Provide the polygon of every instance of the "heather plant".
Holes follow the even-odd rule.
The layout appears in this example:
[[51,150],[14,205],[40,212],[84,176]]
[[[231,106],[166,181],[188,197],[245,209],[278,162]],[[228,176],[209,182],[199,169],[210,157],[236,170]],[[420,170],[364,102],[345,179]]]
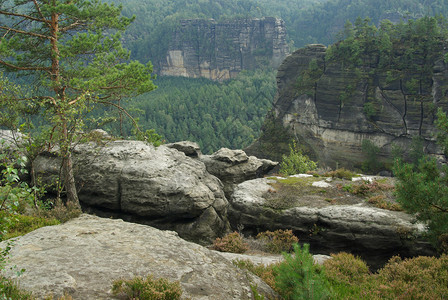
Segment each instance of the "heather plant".
[[404,259],[404,260],[397,256],[391,258],[387,264],[374,275],[375,283],[372,287],[371,293],[380,299],[448,299],[448,255],[443,255],[439,258],[421,256],[416,258]]
[[279,292],[276,287],[275,282],[275,278],[278,274],[276,267],[279,263],[275,264],[265,265],[261,264],[256,266],[252,261],[248,260],[236,260],[232,262],[236,266],[241,269],[246,270],[258,276],[267,284],[272,288],[278,292]]
[[361,298],[362,286],[368,279],[370,275],[369,269],[367,265],[363,260],[348,253],[341,252],[337,254],[332,254],[332,259],[324,261],[325,275],[329,282],[337,299],[351,299]]
[[272,253],[276,253],[289,252],[293,249],[293,245],[298,242],[298,238],[293,234],[292,230],[282,230],[280,229],[273,232],[271,231],[266,231],[258,234],[256,238],[264,242],[266,246],[268,252]]
[[113,282],[112,291],[114,295],[124,297],[124,299],[135,300],[176,300],[181,298],[182,290],[179,281],[171,282],[165,278],[153,279],[155,278],[151,275],[145,278],[138,277],[128,280],[119,279]]
[[317,168],[317,164],[313,161],[307,156],[302,153],[295,141],[289,145],[290,153],[289,155],[282,155],[282,161],[280,165],[280,173],[285,176],[293,175],[300,173],[305,173],[313,170]]
[[383,195],[378,195],[370,197],[367,200],[367,202],[374,205],[379,208],[394,211],[401,211],[403,210],[399,203],[394,203],[386,200],[386,197]]
[[248,243],[245,243],[242,236],[237,232],[233,232],[233,233],[228,234],[222,238],[217,238],[214,242],[213,246],[212,247],[213,249],[221,252],[242,253],[246,252],[249,248],[247,244]]
[[309,245],[305,244],[302,248],[298,244],[294,244],[294,254],[284,254],[285,261],[276,266],[274,270],[278,273],[275,279],[275,285],[281,296],[286,299],[331,299],[331,290],[322,268],[314,263],[313,257],[309,252]]
[[357,174],[351,171],[344,168],[339,168],[335,170],[327,172],[324,173],[323,176],[328,177],[338,178],[343,179],[352,180],[352,178],[358,176]]

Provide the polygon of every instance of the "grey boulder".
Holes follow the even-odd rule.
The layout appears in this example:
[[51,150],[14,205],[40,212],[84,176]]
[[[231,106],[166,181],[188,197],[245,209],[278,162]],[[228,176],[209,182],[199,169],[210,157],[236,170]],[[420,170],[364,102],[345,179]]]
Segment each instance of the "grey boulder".
[[[208,173],[203,163],[187,156],[182,152],[163,146],[155,147],[139,141],[118,140],[101,145],[91,143],[78,145],[73,151],[75,176],[79,193],[80,202],[87,211],[92,211],[103,216],[114,216],[164,229],[174,230],[179,233],[181,237],[201,243],[206,244],[227,232],[229,228],[227,217],[228,202],[223,192],[221,182],[215,177]],[[53,182],[59,173],[60,159],[52,153],[47,153],[37,158],[34,165],[36,173],[40,174],[47,182]]]
[[[238,299],[252,299],[251,285],[257,286],[259,292],[270,298],[275,298],[274,292],[258,278],[238,269],[230,262],[218,254],[201,246],[179,238],[175,232],[163,231],[144,225],[129,223],[119,220],[101,218],[88,215],[84,215],[61,225],[41,228],[14,240],[12,250],[3,274],[16,280],[23,289],[30,290],[39,300],[51,295],[57,299],[64,294],[71,295],[75,299],[117,299],[111,292],[112,282],[117,279],[128,279],[138,276],[145,277],[151,273],[156,278],[164,277],[172,281],[179,281],[183,291],[182,299],[215,299],[219,300]],[[17,278],[17,270],[24,268],[25,272]],[[3,249],[7,243],[3,242],[0,245]]]

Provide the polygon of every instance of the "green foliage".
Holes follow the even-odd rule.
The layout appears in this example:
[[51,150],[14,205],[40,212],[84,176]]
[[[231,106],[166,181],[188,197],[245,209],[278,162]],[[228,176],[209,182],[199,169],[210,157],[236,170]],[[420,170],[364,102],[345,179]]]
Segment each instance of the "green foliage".
[[[40,216],[31,216],[19,214],[10,217],[10,223],[8,227],[8,232],[5,234],[4,239],[8,239],[19,236],[23,235],[41,227],[55,225],[60,224],[60,221],[54,218],[48,218]],[[0,213],[0,218],[5,218],[5,212]]]
[[[448,170],[448,166],[438,166],[436,160],[432,158],[424,157],[416,165],[404,163],[403,161],[397,160],[394,167],[394,174],[399,180],[396,186],[397,200],[406,211],[416,214],[417,218],[422,221],[427,222],[428,226],[429,234],[433,241],[436,242],[448,234],[448,177],[447,179]],[[448,245],[442,245],[438,242],[439,246],[444,247]]]
[[275,279],[276,288],[280,291],[281,296],[287,299],[331,299],[331,292],[329,284],[323,272],[323,269],[314,264],[313,256],[309,252],[309,245],[305,244],[302,249],[297,243],[294,246],[294,253],[290,255],[284,254],[285,261],[279,264],[275,269],[278,273]]
[[323,65],[319,65],[316,59],[312,59],[309,64],[308,68],[303,71],[297,79],[296,88],[298,94],[306,94],[313,97],[315,90],[315,85],[317,81],[322,75],[324,71]]
[[248,245],[244,241],[242,236],[237,232],[233,232],[228,234],[222,238],[217,238],[214,242],[212,248],[215,250],[223,252],[239,253],[243,253],[247,251],[249,249]]
[[[223,147],[234,149],[241,149],[251,144],[258,136],[266,114],[271,107],[271,103],[275,93],[275,79],[272,72],[264,71],[250,72],[244,71],[234,79],[221,83],[215,82],[205,79],[196,79],[169,77],[161,77],[157,79],[158,89],[148,94],[123,101],[122,106],[138,117],[139,128],[153,128],[169,142],[188,140],[198,143],[203,153],[211,153]],[[121,134],[116,121],[103,125],[105,130],[115,135]],[[92,113],[96,116],[109,115],[109,111],[97,110]],[[130,126],[123,124],[123,135],[131,135]]]
[[114,295],[119,295],[125,299],[146,300],[174,300],[181,299],[182,291],[179,281],[171,282],[164,278],[155,279],[151,274],[145,278],[138,277],[128,280],[117,280],[113,282],[112,291]]
[[331,286],[336,299],[353,299],[361,296],[362,284],[366,283],[369,279],[370,274],[369,269],[365,262],[359,258],[352,255],[352,254],[342,252],[340,253],[331,255],[332,258],[324,262],[325,275]]
[[323,174],[323,176],[327,177],[338,178],[343,179],[352,180],[352,178],[358,176],[356,173],[351,171],[344,168],[340,168],[333,171],[330,171]]
[[[26,204],[34,203],[34,198],[33,189],[29,187],[26,183],[21,181],[19,176],[27,173],[25,168],[26,160],[24,157],[17,157],[16,160],[11,161],[7,153],[4,149],[0,154],[0,168],[1,172],[0,177],[0,217],[2,221],[0,223],[0,241],[3,240],[14,220],[14,216],[20,211],[23,210]],[[1,147],[4,147],[3,142]]]
[[269,231],[262,232],[257,235],[256,238],[263,241],[266,245],[267,251],[271,253],[276,253],[289,252],[293,249],[293,245],[299,242],[297,237],[293,234],[292,230],[282,230],[280,229],[273,232]]
[[273,289],[278,292],[280,291],[276,287],[275,282],[275,278],[278,274],[276,267],[279,263],[275,264],[265,265],[259,264],[261,265],[255,265],[252,261],[248,260],[234,260],[233,263],[236,266],[241,269],[246,270],[258,276]]
[[285,176],[292,175],[300,173],[305,173],[312,170],[316,169],[317,165],[314,161],[310,160],[308,156],[304,155],[297,145],[294,139],[293,144],[289,144],[290,152],[289,156],[283,155],[281,164],[280,165],[280,173]]
[[73,173],[71,154],[74,141],[78,140],[78,133],[84,130],[86,114],[98,105],[108,105],[119,109],[120,117],[123,112],[120,102],[123,97],[133,97],[154,89],[151,63],[143,64],[137,61],[129,61],[130,53],[121,46],[122,33],[134,19],[121,16],[122,7],[95,1],[82,0],[76,1],[47,1],[37,0],[11,1],[1,0],[0,16],[2,17],[0,53],[0,68],[17,76],[25,76],[29,80],[31,88],[30,96],[20,97],[13,95],[18,102],[24,101],[31,107],[38,106],[44,123],[52,128],[51,139],[46,142],[58,144],[62,163],[62,174],[68,200],[73,201],[79,205]]
[[379,270],[377,275],[375,275],[375,283],[372,283],[371,292],[381,299],[445,299],[448,295],[448,255],[443,255],[439,258],[423,256],[404,260],[397,256],[391,258],[386,265],[386,266]]
[[365,154],[366,158],[362,165],[362,168],[364,172],[370,172],[374,173],[378,172],[381,167],[381,165],[378,159],[378,155],[380,151],[380,148],[373,143],[372,141],[365,139],[362,142],[362,152]]

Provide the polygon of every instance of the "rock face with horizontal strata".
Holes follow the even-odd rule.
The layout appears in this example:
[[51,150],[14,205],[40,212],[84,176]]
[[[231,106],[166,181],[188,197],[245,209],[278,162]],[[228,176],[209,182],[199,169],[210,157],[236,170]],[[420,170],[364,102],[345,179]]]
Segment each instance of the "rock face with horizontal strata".
[[[175,232],[161,231],[148,226],[85,215],[61,225],[44,227],[14,240],[13,246],[4,273],[8,277],[17,278],[16,269],[25,269],[24,273],[17,279],[21,287],[32,292],[39,300],[51,295],[56,299],[66,294],[71,295],[75,300],[94,299],[118,299],[111,294],[112,282],[117,279],[130,279],[136,276],[145,277],[151,273],[156,278],[164,277],[172,281],[179,281],[183,291],[182,299],[208,299],[227,300],[252,299],[251,284],[258,287],[260,293],[271,299],[276,297],[274,292],[258,278],[238,269],[229,261],[218,254],[203,247],[183,240]],[[5,241],[0,246],[5,247]]]
[[[434,62],[431,90],[422,91],[430,100],[418,100],[406,87],[404,80],[398,79],[392,82],[388,82],[386,71],[373,72],[377,66],[373,63],[369,70],[345,69],[342,63],[325,61],[327,49],[324,45],[309,45],[296,51],[286,58],[279,68],[277,76],[278,94],[263,130],[262,137],[250,148],[249,154],[277,160],[279,153],[268,153],[264,149],[289,149],[279,144],[273,132],[284,131],[298,140],[304,149],[313,159],[333,168],[337,166],[359,167],[366,158],[362,151],[362,140],[369,140],[380,148],[379,157],[385,160],[390,159],[394,144],[408,153],[414,136],[422,136],[426,153],[438,155],[442,153],[435,141],[435,112],[439,106],[446,111],[448,107],[446,88],[448,84],[448,65],[442,60]],[[306,93],[299,92],[296,85],[313,60],[322,72]],[[272,124],[276,129],[270,128],[267,124]],[[287,144],[290,140],[280,141]]]
[[257,68],[269,66],[277,68],[289,52],[289,48],[286,41],[286,29],[283,21],[276,18],[266,17],[261,19],[239,19],[222,22],[218,22],[212,19],[201,19],[183,20],[173,34],[166,58],[161,64],[160,75],[192,77],[193,78],[203,77],[220,81],[233,78],[242,70],[253,70]]

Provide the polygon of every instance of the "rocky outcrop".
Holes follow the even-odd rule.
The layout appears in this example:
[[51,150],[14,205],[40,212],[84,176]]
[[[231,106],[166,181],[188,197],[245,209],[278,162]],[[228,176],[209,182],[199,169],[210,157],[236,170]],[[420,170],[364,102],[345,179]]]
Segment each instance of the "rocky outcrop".
[[[220,255],[201,246],[185,241],[177,236],[175,232],[161,231],[148,226],[86,215],[60,225],[42,228],[14,240],[13,245],[4,273],[7,277],[16,278],[21,287],[32,292],[39,300],[51,295],[56,299],[67,293],[75,299],[118,299],[111,294],[112,281],[119,279],[130,279],[136,276],[146,277],[151,274],[158,278],[164,277],[172,281],[179,281],[183,291],[182,299],[216,299],[220,300],[237,299],[253,299],[251,285],[256,287],[260,293],[271,299],[275,298],[275,293],[260,279],[238,269],[229,261]],[[17,278],[17,270],[25,269],[24,273]],[[6,246],[3,241],[0,247]]]
[[224,80],[235,77],[242,70],[252,70],[269,65],[274,68],[278,67],[289,51],[286,39],[286,29],[283,21],[279,19],[266,17],[261,19],[238,19],[221,22],[203,19],[183,20],[174,32],[165,61],[161,63],[160,75],[192,77],[193,78],[203,77],[215,80]]
[[[323,165],[334,167],[343,165],[348,167],[359,166],[366,158],[362,151],[362,140],[369,140],[381,149],[379,155],[385,160],[391,156],[392,147],[397,146],[406,151],[409,150],[413,136],[422,136],[426,153],[439,155],[441,152],[434,140],[435,131],[434,120],[437,107],[448,108],[448,103],[445,92],[448,81],[448,65],[442,61],[437,61],[433,67],[432,90],[422,92],[432,100],[419,101],[407,88],[402,80],[388,81],[386,72],[374,71],[375,63],[367,70],[352,68],[345,68],[341,63],[325,61],[326,47],[322,45],[308,45],[287,57],[279,68],[277,76],[278,92],[271,112],[264,127],[262,136],[256,145],[246,152],[256,156],[277,159],[279,154],[265,149],[275,149],[288,150],[282,143],[289,143],[289,140],[279,142],[276,138],[280,132],[286,136],[297,139],[306,153]],[[319,69],[319,73],[306,76],[316,76],[306,89],[304,75],[312,63]]]
[[254,156],[249,156],[242,150],[231,150],[227,148],[223,148],[210,155],[204,155],[200,156],[200,160],[204,163],[209,173],[219,178],[224,185],[224,191],[229,198],[233,192],[235,185],[236,185],[245,181],[261,177],[266,174],[275,167],[279,163],[264,159],[259,159]]
[[[199,161],[189,157],[177,150],[163,146],[157,148],[138,141],[128,141],[121,140],[107,142],[104,146],[91,143],[78,145],[74,152],[75,177],[79,191],[79,199],[84,209],[105,216],[114,216],[154,226],[161,229],[175,230],[181,237],[201,243],[206,244],[227,232],[229,228],[227,217],[228,202],[224,194],[221,182],[215,177],[208,173],[204,164]],[[54,182],[54,178],[59,174],[60,162],[59,158],[51,153],[37,157],[34,164],[35,172],[43,177],[48,182]]]
[[[307,242],[311,244],[311,250],[315,253],[329,254],[344,251],[360,255],[375,269],[383,264],[393,255],[409,256],[424,255],[435,255],[434,249],[422,238],[426,228],[421,224],[417,223],[414,217],[403,212],[386,210],[374,207],[363,200],[339,192],[335,182],[322,180],[322,178],[304,177],[303,179],[290,177],[290,179],[262,178],[244,182],[238,185],[230,201],[231,205],[229,213],[229,218],[232,224],[238,224],[247,234],[254,235],[265,230],[291,229],[301,242]],[[297,191],[289,184],[280,190],[276,180],[294,181],[298,187]],[[303,195],[297,195],[299,190],[307,190]]]

